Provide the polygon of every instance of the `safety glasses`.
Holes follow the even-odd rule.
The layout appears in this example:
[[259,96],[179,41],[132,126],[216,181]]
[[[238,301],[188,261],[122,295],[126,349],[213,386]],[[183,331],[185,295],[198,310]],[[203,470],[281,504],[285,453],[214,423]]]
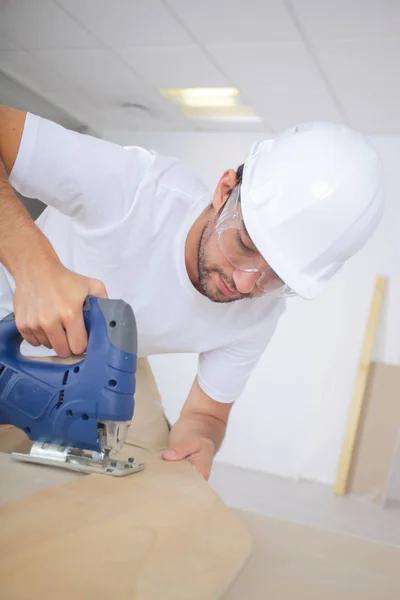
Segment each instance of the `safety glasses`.
[[240,204],[240,186],[235,186],[220,215],[217,222],[216,229],[218,237],[218,245],[221,252],[226,258],[235,268],[248,273],[259,273],[259,277],[256,279],[255,284],[260,291],[265,294],[277,291],[285,296],[292,296],[294,294],[270,267],[252,243],[244,224]]

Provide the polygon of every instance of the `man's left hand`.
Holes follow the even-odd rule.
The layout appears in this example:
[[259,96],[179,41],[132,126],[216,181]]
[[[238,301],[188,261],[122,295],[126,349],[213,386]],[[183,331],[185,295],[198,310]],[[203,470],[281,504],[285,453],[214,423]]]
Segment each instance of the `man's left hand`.
[[170,461],[188,460],[203,477],[208,480],[211,470],[214,457],[220,447],[224,437],[228,418],[232,405],[215,401],[202,390],[196,378],[178,420],[172,428],[170,433],[169,448],[163,452],[162,459]]
[[191,432],[184,433],[180,431],[179,422],[171,429],[170,440],[170,447],[162,453],[163,460],[171,461],[188,460],[203,477],[207,480],[209,478],[215,453],[215,443],[210,439]]

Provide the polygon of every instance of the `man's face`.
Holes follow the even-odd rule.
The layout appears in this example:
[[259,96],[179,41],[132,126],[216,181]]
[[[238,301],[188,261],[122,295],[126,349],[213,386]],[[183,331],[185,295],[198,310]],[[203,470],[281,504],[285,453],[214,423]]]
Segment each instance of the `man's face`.
[[[214,216],[207,223],[203,229],[200,239],[197,258],[198,280],[198,284],[201,292],[212,301],[221,303],[231,302],[245,298],[254,298],[263,294],[255,284],[261,273],[253,273],[245,272],[235,268],[225,257],[220,250],[218,244],[218,238],[216,227],[218,216]],[[247,246],[254,249],[253,242],[245,235],[241,241]]]

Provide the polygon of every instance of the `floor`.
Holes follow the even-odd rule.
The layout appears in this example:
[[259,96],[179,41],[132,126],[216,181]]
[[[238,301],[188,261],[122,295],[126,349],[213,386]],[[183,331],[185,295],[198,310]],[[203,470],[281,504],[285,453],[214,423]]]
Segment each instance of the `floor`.
[[334,495],[330,486],[304,481],[296,481],[220,463],[215,463],[210,480],[211,485],[228,505],[234,508],[291,522],[306,525],[328,531],[337,532],[373,541],[400,547],[400,505],[393,503],[384,509],[369,502],[348,496],[338,497]]
[[400,548],[326,531],[312,527],[263,516],[236,511],[238,515],[254,538],[255,548],[245,566],[227,593],[223,596],[223,600],[318,600],[400,600]]
[[299,482],[223,464],[215,463],[210,484],[236,513],[253,536],[255,545],[254,552],[223,600],[288,600],[398,600],[400,596],[400,508],[398,504],[384,509],[354,497],[335,497],[330,486],[304,481]]

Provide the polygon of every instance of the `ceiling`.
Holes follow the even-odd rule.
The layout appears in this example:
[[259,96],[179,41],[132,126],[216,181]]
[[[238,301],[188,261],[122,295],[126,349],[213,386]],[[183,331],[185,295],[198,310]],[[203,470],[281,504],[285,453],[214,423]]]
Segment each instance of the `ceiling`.
[[[0,101],[53,118],[69,126],[102,134],[106,130],[179,130],[204,129],[242,131],[277,131],[298,122],[312,120],[329,120],[345,122],[366,134],[400,134],[400,0],[18,0],[0,0]],[[244,102],[252,107],[263,119],[261,123],[196,123],[185,118],[173,104],[159,94],[159,88],[202,87],[237,87]],[[126,102],[140,106],[126,108]]]

